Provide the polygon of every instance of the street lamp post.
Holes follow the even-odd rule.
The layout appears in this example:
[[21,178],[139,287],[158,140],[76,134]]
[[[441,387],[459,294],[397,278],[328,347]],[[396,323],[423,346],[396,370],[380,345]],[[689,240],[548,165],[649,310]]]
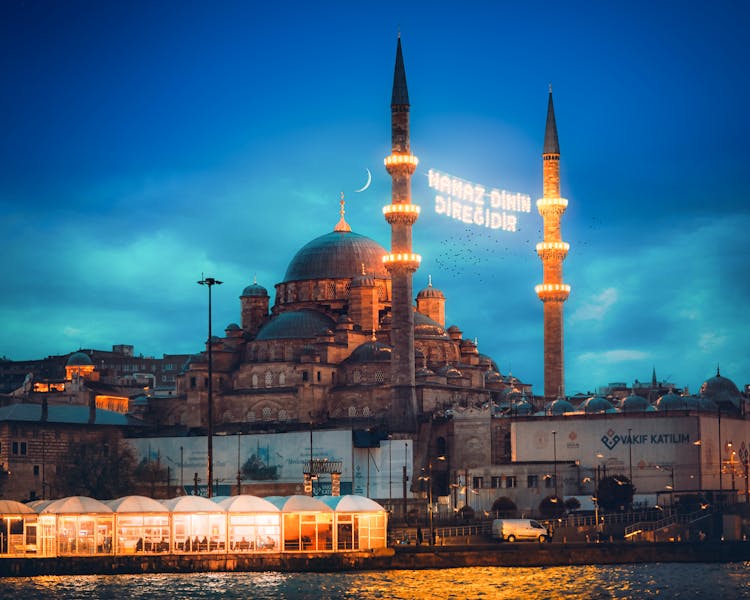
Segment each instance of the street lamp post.
[[208,384],[207,392],[208,394],[207,401],[207,435],[208,439],[207,444],[208,457],[207,476],[208,481],[207,494],[210,499],[213,495],[213,447],[212,443],[213,433],[213,408],[212,385],[212,287],[224,283],[211,277],[205,277],[197,283],[208,287]]
[[552,431],[553,439],[553,463],[554,481],[555,499],[557,499],[558,495],[557,468],[556,442],[556,437],[557,433],[556,431]]
[[629,473],[630,483],[633,484],[632,457],[632,428],[628,428],[628,439],[629,461]]

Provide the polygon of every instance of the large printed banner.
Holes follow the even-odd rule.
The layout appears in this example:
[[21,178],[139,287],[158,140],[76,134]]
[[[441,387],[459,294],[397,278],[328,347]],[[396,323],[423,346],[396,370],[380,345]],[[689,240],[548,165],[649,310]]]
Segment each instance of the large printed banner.
[[[225,490],[227,495],[236,483],[238,470],[242,473],[242,483],[278,483],[303,484],[303,470],[311,458],[342,462],[341,484],[342,493],[348,492],[380,499],[403,498],[403,470],[405,465],[410,488],[412,472],[412,440],[382,440],[379,447],[354,449],[351,430],[323,431],[264,434],[213,436],[214,476],[218,482],[217,490]],[[207,436],[187,437],[134,438],[129,440],[139,460],[158,461],[162,467],[169,469],[171,481],[181,484],[192,494],[194,477],[198,476],[198,494],[206,490],[207,452]],[[318,492],[328,493],[322,480]]]

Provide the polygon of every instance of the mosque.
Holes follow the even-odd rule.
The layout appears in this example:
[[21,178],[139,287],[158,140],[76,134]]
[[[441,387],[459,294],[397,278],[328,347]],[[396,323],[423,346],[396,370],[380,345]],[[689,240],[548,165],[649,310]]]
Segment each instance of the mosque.
[[[216,435],[217,469],[223,482],[236,480],[236,487],[225,491],[260,493],[253,485],[266,485],[264,494],[293,494],[312,491],[313,463],[337,481],[341,491],[386,500],[386,506],[434,495],[454,510],[467,505],[487,510],[501,497],[509,499],[520,509],[534,511],[545,496],[591,495],[599,471],[626,473],[641,493],[686,492],[713,490],[717,498],[730,491],[750,501],[748,400],[729,379],[718,373],[706,381],[698,396],[680,395],[653,382],[647,393],[636,385],[603,397],[565,398],[564,382],[563,306],[571,290],[562,280],[562,264],[570,247],[561,237],[561,219],[568,202],[560,197],[559,148],[552,95],[550,89],[543,152],[543,196],[536,204],[544,224],[544,238],[537,246],[544,278],[535,290],[544,307],[544,396],[534,398],[530,385],[506,373],[455,325],[445,323],[446,296],[430,281],[414,295],[413,278],[422,258],[412,249],[412,230],[421,212],[411,198],[411,179],[419,161],[411,151],[406,73],[400,39],[397,44],[391,103],[391,152],[383,162],[392,179],[392,201],[382,209],[391,232],[390,249],[352,230],[345,217],[344,197],[334,228],[302,246],[292,258],[281,281],[275,285],[273,305],[268,289],[255,280],[239,294],[239,322],[227,325],[222,336],[211,336],[204,352],[189,357],[176,380],[175,394],[149,397],[138,413],[152,428],[148,434],[124,432],[141,457],[166,461],[174,480],[185,489],[184,476],[205,474],[207,429]],[[89,380],[87,361],[76,352],[74,376]]]

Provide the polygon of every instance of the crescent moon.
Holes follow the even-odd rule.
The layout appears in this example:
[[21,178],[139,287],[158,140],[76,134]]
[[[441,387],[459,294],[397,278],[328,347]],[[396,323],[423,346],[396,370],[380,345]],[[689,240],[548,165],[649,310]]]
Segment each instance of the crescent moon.
[[363,187],[354,191],[357,193],[365,191],[370,185],[372,181],[372,178],[371,173],[369,169],[366,169],[367,173],[367,181]]

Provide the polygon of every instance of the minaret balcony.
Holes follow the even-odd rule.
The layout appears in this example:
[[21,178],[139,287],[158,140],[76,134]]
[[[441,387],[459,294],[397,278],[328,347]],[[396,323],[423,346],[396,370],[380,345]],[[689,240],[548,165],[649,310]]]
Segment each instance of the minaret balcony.
[[541,284],[534,287],[537,295],[542,302],[546,302],[550,301],[555,302],[565,302],[569,296],[571,288],[569,284]]
[[565,242],[541,242],[536,245],[536,251],[543,262],[549,259],[564,260],[569,250],[570,245]]
[[391,154],[384,159],[384,163],[387,171],[390,175],[397,174],[413,174],[419,162],[418,158],[412,154]]
[[383,256],[382,258],[385,268],[390,271],[396,269],[401,269],[411,271],[415,271],[419,268],[422,259],[421,255],[413,253],[390,253]]
[[421,207],[417,205],[408,203],[399,203],[383,206],[383,213],[387,222],[392,225],[396,223],[411,225],[416,221],[421,211]]
[[562,215],[565,211],[568,205],[568,200],[564,198],[542,198],[537,200],[536,204],[539,214],[543,217],[555,215]]

